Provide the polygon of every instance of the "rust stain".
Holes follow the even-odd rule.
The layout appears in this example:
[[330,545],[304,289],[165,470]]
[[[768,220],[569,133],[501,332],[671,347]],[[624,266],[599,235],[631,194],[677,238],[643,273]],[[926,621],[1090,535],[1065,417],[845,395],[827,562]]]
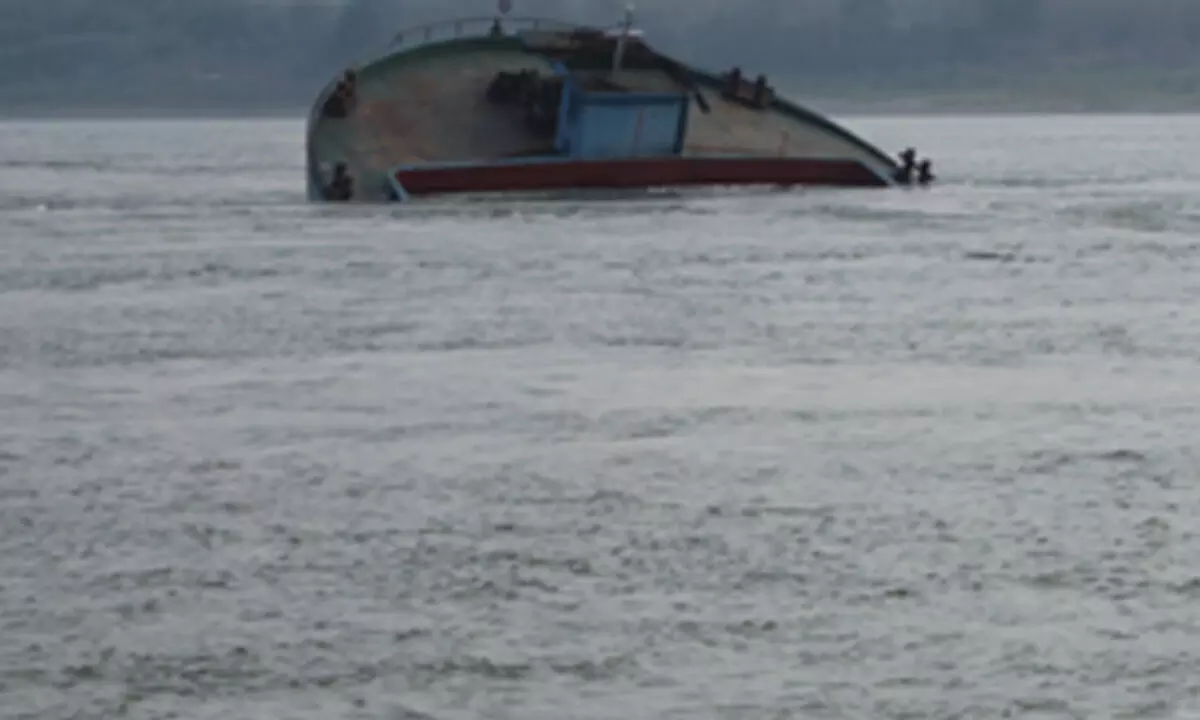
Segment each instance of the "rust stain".
[[437,93],[439,86],[438,82],[421,73],[420,75],[414,75],[406,84],[406,95],[410,95],[412,100],[417,101],[428,101],[433,99]]
[[420,135],[413,113],[404,111],[402,102],[382,100],[372,102],[363,114],[367,127],[362,134],[373,141],[368,151],[370,155],[372,164],[375,168],[384,169],[413,159],[412,144]]

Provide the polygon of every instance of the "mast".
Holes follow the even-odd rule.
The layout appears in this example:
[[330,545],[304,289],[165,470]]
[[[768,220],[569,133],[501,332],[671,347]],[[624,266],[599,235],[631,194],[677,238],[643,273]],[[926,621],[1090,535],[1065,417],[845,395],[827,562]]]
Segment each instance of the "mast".
[[493,33],[499,34],[503,32],[503,18],[509,14],[513,8],[513,0],[497,0],[497,14],[495,17],[493,27]]
[[612,71],[614,75],[619,71],[625,50],[628,37],[633,27],[634,4],[630,1],[625,8],[624,18],[621,24],[620,33],[618,36],[613,58],[613,66]]

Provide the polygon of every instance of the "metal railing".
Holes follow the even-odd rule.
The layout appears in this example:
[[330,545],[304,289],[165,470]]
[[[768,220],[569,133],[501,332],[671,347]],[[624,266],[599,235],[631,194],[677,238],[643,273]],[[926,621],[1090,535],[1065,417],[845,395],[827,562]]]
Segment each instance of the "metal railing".
[[[425,44],[461,38],[482,37],[489,34],[498,16],[489,16],[446,20],[403,30],[394,35],[389,50],[417,47]],[[511,35],[517,32],[531,30],[568,31],[589,26],[549,18],[533,17],[500,17],[501,27],[505,35]]]

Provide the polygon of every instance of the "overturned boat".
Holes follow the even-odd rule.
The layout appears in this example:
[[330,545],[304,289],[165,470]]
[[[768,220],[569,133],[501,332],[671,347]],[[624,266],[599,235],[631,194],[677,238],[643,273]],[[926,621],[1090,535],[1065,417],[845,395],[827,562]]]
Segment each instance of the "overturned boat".
[[313,201],[402,201],[429,195],[585,189],[634,189],[738,185],[884,187],[931,182],[930,165],[908,150],[895,159],[826,118],[777,95],[763,74],[749,79],[737,67],[718,75],[694,68],[654,50],[634,26],[631,11],[614,28],[585,27],[544,19],[506,17],[512,3],[504,0],[496,17],[454,20],[400,33],[383,54],[345,71],[318,95],[309,118],[306,147],[308,194]]

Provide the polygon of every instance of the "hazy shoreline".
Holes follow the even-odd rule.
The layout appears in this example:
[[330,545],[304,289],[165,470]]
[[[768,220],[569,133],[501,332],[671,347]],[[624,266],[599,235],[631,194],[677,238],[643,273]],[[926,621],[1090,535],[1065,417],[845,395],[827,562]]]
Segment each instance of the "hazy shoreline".
[[[936,81],[882,82],[845,82],[834,78],[782,79],[775,84],[781,95],[822,114],[885,116],[1053,115],[1170,115],[1200,113],[1200,90],[1189,92],[1181,78],[1151,86],[1137,73],[1099,77],[1094,73],[1024,74],[1018,79],[964,73],[948,75]],[[76,95],[74,102],[64,103],[31,95],[0,109],[0,119],[166,119],[307,118],[310,111],[308,98],[265,96],[247,103],[242,95],[214,93],[204,96],[194,95],[181,99],[167,97],[83,98]]]
[[[1190,0],[1165,0],[1142,7],[1123,0],[981,0],[831,0],[822,4],[764,0],[747,7],[697,4],[692,0],[657,0],[638,10],[637,21],[655,47],[686,64],[716,72],[736,65],[751,73],[764,72],[778,91],[813,110],[834,115],[1111,114],[1200,112],[1200,79],[1195,38],[1200,36],[1200,5]],[[392,48],[396,30],[450,18],[444,0],[324,0],[320,2],[220,0],[205,2],[130,0],[108,5],[88,0],[58,0],[54,3],[13,3],[0,10],[0,117],[74,118],[303,117],[321,86],[359,58]],[[572,17],[579,22],[611,22],[619,12],[586,0],[518,0],[522,13]]]
[[[869,102],[849,101],[845,99],[792,94],[791,98],[823,114],[843,116],[977,116],[1086,115],[1109,116],[1164,115],[1187,115],[1200,113],[1200,103],[1105,107],[1087,106],[1083,103],[1031,104],[992,102],[929,102],[916,99],[899,99]],[[34,120],[62,121],[81,120],[269,120],[273,119],[302,121],[308,118],[309,108],[290,106],[248,108],[217,105],[207,107],[134,105],[121,107],[101,106],[77,106],[67,107],[47,105],[0,109],[0,120],[11,121]]]
[[248,119],[285,119],[306,120],[309,109],[293,107],[263,108],[244,108],[215,106],[206,108],[158,106],[136,106],[116,107],[102,106],[88,107],[84,106],[76,107],[31,106],[19,108],[5,108],[0,111],[0,120],[225,120]]

